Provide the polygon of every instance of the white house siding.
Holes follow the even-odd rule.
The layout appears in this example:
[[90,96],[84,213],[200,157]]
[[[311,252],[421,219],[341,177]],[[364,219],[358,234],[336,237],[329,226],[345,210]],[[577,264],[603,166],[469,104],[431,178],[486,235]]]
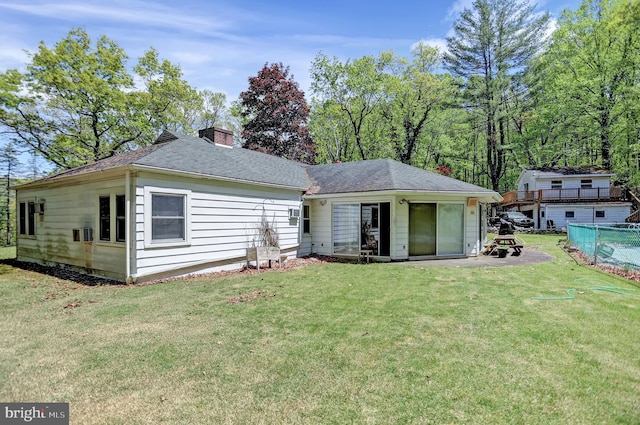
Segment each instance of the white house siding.
[[[545,228],[548,220],[552,220],[557,228],[566,228],[569,222],[574,223],[605,224],[624,223],[630,213],[631,207],[629,203],[621,203],[617,204],[592,204],[587,206],[583,204],[541,204],[541,211],[544,211],[544,218],[541,218],[541,227]],[[566,218],[566,211],[574,211],[574,218]],[[604,211],[604,217],[596,217],[596,211]]]
[[518,180],[517,185],[520,191],[524,190],[527,183],[529,191],[544,189],[551,189],[551,185],[552,181],[562,181],[562,189],[577,189],[581,188],[581,180],[592,180],[592,188],[608,188],[610,185],[610,175],[603,175],[593,174],[585,175],[570,175],[558,174],[554,176],[536,177],[538,171],[534,170],[525,170]]
[[[296,256],[299,243],[299,231],[300,219],[289,219],[289,208],[301,209],[301,192],[219,181],[176,177],[169,178],[142,172],[136,179],[135,196],[135,259],[132,272],[136,280],[142,280],[182,270],[186,273],[216,271],[237,269],[245,265],[246,249],[253,246],[259,224],[264,210],[270,223],[274,223],[279,233],[280,247],[285,255]],[[187,218],[191,224],[190,244],[186,245],[156,248],[151,246],[145,246],[144,201],[145,187],[157,188],[160,192],[164,189],[189,190],[191,210]]]
[[[18,235],[17,244],[17,260],[50,265],[63,265],[93,274],[119,279],[125,279],[125,246],[123,242],[115,242],[115,220],[112,220],[111,242],[99,241],[98,204],[98,197],[106,195],[125,195],[124,178],[60,186],[52,185],[46,188],[17,189],[17,203],[44,200],[45,210],[43,215],[36,214],[35,220],[36,224],[35,236]],[[73,229],[79,229],[82,240],[82,228],[93,228],[94,242],[73,241]]]
[[314,253],[324,255],[333,255],[332,228],[333,204],[361,204],[390,202],[391,225],[390,234],[390,260],[409,260],[409,212],[408,203],[400,200],[407,199],[411,202],[420,203],[452,203],[465,205],[464,228],[464,255],[469,256],[477,255],[481,244],[480,229],[479,207],[466,207],[467,197],[444,195],[424,195],[415,193],[410,195],[358,195],[334,197],[329,197],[322,199],[313,199],[313,212],[311,224]]

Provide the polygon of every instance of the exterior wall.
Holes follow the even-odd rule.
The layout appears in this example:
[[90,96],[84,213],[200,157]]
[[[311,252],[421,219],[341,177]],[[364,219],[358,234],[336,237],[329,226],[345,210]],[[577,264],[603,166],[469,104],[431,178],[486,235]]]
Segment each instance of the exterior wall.
[[[17,189],[17,203],[44,200],[45,206],[44,214],[35,216],[35,236],[17,235],[17,260],[50,265],[63,265],[88,273],[121,280],[125,280],[125,242],[115,242],[115,220],[111,220],[111,230],[112,242],[99,241],[98,204],[99,195],[125,195],[125,178],[113,179],[80,184],[29,189]],[[82,242],[82,228],[93,228],[93,242]],[[73,241],[73,229],[80,229],[80,241]]]
[[410,195],[357,195],[319,199],[313,199],[311,228],[312,238],[312,252],[321,255],[333,255],[333,230],[332,221],[333,205],[343,203],[356,203],[360,204],[389,202],[391,206],[390,215],[390,260],[409,260],[409,203],[401,200],[406,199],[413,203],[447,203],[464,204],[464,256],[477,256],[486,236],[482,234],[480,211],[480,206],[467,207],[467,198],[458,196],[418,194],[414,193]]
[[540,188],[536,186],[536,182],[534,178],[533,173],[529,171],[524,171],[518,180],[517,187],[519,191],[524,191],[527,184],[528,184],[528,190],[536,190]]
[[[211,180],[199,180],[142,173],[136,178],[135,191],[135,256],[132,266],[132,274],[136,280],[144,280],[177,273],[209,272],[241,268],[246,262],[246,249],[254,245],[259,224],[264,210],[270,223],[274,223],[279,233],[280,247],[284,255],[296,256],[299,244],[299,228],[301,219],[289,219],[289,208],[301,209],[301,193],[291,190],[271,189],[242,184],[222,182],[214,184]],[[166,190],[187,191],[190,201],[190,212],[187,219],[190,224],[189,242],[172,246],[154,247],[145,236],[145,210],[149,205],[145,205],[145,189],[153,188],[159,192]]]
[[[631,206],[628,202],[618,204],[541,204],[541,211],[544,211],[544,218],[541,218],[540,228],[546,228],[547,220],[552,220],[557,228],[566,228],[569,222],[574,223],[609,224],[620,223],[624,223],[626,218],[631,212]],[[568,211],[574,211],[574,218],[566,218],[564,214]],[[604,211],[605,217],[596,217],[596,211]]]
[[572,189],[581,187],[581,180],[586,179],[592,179],[592,188],[610,188],[610,177],[596,174],[592,175],[559,175],[552,177],[536,178],[534,173],[536,172],[527,170],[520,177],[517,184],[519,192],[525,190],[525,184],[529,183],[528,190],[532,191],[542,189],[551,189],[551,182],[557,180],[562,180],[562,189]]

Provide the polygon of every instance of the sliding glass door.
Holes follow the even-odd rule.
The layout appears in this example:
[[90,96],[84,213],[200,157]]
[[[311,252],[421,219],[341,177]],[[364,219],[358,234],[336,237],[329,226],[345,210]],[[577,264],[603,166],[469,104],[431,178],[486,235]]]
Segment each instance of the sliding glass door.
[[437,223],[438,231],[437,244],[438,248],[437,255],[456,255],[464,253],[464,204],[438,204],[438,218]]
[[409,205],[409,256],[419,256],[436,255],[436,220],[437,204],[433,203],[413,203]]
[[360,247],[360,235],[361,231],[360,216],[360,204],[333,204],[333,253],[344,255],[358,255]]
[[460,255],[464,254],[464,204],[411,203],[409,207],[409,256],[433,256]]

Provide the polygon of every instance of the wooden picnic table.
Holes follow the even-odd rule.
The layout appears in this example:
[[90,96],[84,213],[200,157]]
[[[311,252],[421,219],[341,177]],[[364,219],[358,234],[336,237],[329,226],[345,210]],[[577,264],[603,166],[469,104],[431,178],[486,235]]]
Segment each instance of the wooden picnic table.
[[509,249],[513,250],[512,256],[517,256],[521,254],[523,248],[523,244],[517,242],[515,236],[511,235],[501,235],[495,237],[492,241],[485,245],[482,252],[486,255],[490,255],[497,251],[500,257],[505,257],[507,254]]

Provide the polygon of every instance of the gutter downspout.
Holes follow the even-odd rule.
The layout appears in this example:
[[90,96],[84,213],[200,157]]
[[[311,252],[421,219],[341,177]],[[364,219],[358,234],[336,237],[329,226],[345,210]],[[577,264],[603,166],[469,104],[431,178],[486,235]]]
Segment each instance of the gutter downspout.
[[131,179],[131,171],[127,169],[125,177],[125,251],[126,262],[125,269],[126,283],[129,284],[133,283],[133,279],[131,276],[131,222],[131,191],[130,187]]

